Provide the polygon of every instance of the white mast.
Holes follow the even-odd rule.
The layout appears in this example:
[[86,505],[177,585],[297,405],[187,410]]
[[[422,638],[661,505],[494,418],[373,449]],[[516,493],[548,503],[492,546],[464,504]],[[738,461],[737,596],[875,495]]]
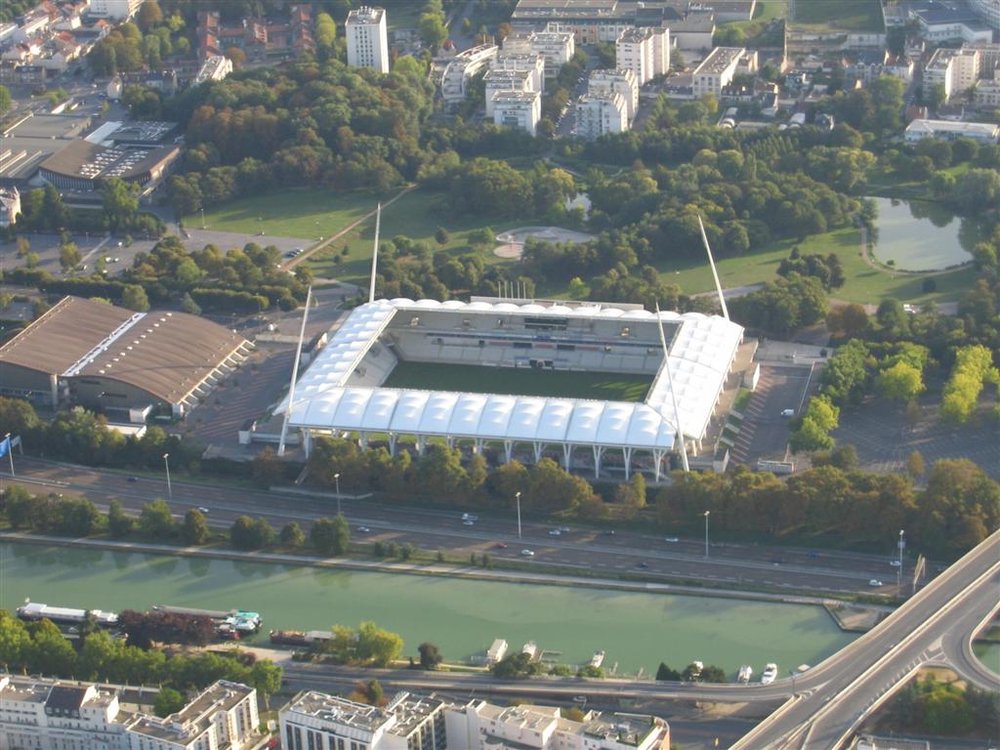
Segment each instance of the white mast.
[[377,258],[379,242],[381,203],[379,202],[377,206],[375,234],[371,273],[369,295],[368,303],[375,302],[375,286],[376,280]]
[[300,330],[300,334],[294,361],[289,390],[287,407],[284,414],[277,455],[282,457],[285,452],[287,429],[291,411],[293,407],[295,388],[300,360],[301,353],[303,346],[304,336],[308,314],[311,303],[311,284],[307,291],[307,297]]
[[675,393],[673,387],[669,361],[669,356],[661,317],[657,301],[655,307],[657,317],[657,321],[664,358],[664,368],[667,378],[668,389],[670,393],[674,412],[676,431],[676,439],[680,446],[680,451],[682,467],[685,472],[689,471],[689,466],[684,437],[681,425],[681,421]]
[[699,213],[698,219],[702,238],[707,253],[715,284],[723,317],[729,321],[729,316],[728,311],[720,281],[709,244],[707,238],[702,220]]

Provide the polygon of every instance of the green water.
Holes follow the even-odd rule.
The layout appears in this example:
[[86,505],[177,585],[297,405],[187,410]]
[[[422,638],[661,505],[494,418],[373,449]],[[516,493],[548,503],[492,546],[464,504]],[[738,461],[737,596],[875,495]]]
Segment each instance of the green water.
[[882,263],[893,261],[895,267],[901,270],[918,271],[938,270],[970,262],[972,258],[970,251],[979,240],[980,230],[975,220],[958,217],[945,207],[926,201],[913,201],[877,197],[869,199],[876,202],[878,210],[877,235],[873,250],[874,256]]
[[1000,675],[1000,643],[994,642],[975,641],[973,645],[973,650],[975,654],[980,660],[982,664],[996,674]]
[[415,655],[421,641],[437,643],[448,660],[461,660],[484,651],[494,638],[505,638],[513,650],[532,639],[544,650],[563,652],[557,660],[573,664],[585,663],[596,650],[606,650],[605,669],[617,663],[619,673],[652,672],[662,660],[678,669],[694,660],[718,665],[734,675],[741,664],[750,663],[758,674],[766,662],[775,661],[784,670],[804,663],[815,664],[851,641],[853,636],[841,633],[821,608],[702,597],[677,596],[363,572],[340,572],[257,563],[183,558],[0,543],[0,606],[13,609],[27,598],[52,605],[120,611],[163,604],[216,609],[244,608],[262,613],[265,633],[256,639],[266,643],[266,629],[327,629],[336,623],[354,626],[365,619],[403,635],[406,655]]

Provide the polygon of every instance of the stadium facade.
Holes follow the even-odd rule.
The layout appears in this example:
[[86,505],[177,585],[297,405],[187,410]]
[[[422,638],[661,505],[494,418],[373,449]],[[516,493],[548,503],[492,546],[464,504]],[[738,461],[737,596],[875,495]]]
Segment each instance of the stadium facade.
[[[638,306],[588,302],[568,303],[475,299],[471,302],[397,299],[372,301],[355,309],[300,378],[277,411],[287,414],[287,427],[301,430],[307,455],[315,435],[355,434],[364,446],[374,439],[385,439],[394,455],[400,439],[412,438],[421,454],[432,437],[448,442],[471,441],[478,452],[488,446],[501,446],[504,460],[510,461],[516,451],[528,450],[536,462],[548,452],[557,452],[565,468],[592,465],[595,476],[600,476],[606,453],[622,458],[626,479],[634,468],[649,471],[659,480],[668,456],[681,448],[677,433],[682,429],[690,449],[698,452],[742,341],[743,328],[725,318],[694,313],[649,312]],[[652,382],[644,401],[636,403],[567,398],[388,388],[381,387],[399,361],[650,375]]]

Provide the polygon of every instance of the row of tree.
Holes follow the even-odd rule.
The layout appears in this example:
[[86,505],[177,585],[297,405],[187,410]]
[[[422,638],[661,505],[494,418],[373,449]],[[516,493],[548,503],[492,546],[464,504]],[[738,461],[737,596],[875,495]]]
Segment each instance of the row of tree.
[[[982,345],[961,347],[956,353],[955,361],[949,378],[944,388],[941,409],[941,417],[947,422],[958,425],[967,422],[977,407],[980,394],[987,381],[998,387],[1000,394],[1000,372],[994,364],[991,352]],[[996,416],[1000,419],[1000,404],[994,408]]]
[[887,710],[887,719],[894,726],[906,733],[922,732],[942,736],[958,736],[972,734],[993,737],[1000,731],[1000,694],[984,691],[972,685],[962,685],[951,682],[940,682],[930,675],[921,680],[911,680],[893,699]]
[[220,679],[244,683],[255,687],[265,695],[272,695],[280,689],[282,669],[268,660],[255,660],[251,654],[241,659],[209,652],[187,655],[178,653],[169,655],[163,651],[130,645],[100,629],[82,634],[76,650],[52,622],[47,619],[31,623],[23,623],[5,610],[0,610],[0,661],[10,673],[23,672],[48,676],[137,685],[165,685],[176,693],[203,688]]

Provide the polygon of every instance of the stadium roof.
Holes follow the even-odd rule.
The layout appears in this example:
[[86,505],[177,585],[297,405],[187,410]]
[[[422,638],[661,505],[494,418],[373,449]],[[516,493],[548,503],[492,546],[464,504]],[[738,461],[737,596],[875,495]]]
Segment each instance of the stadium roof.
[[[436,310],[464,313],[507,313],[537,317],[612,319],[624,322],[656,320],[656,314],[640,309],[627,310],[590,303],[577,307],[506,302],[472,302],[397,299],[372,302],[355,309],[297,383],[288,425],[306,429],[435,436],[455,438],[671,450],[677,430],[665,366],[661,365],[645,403],[347,386],[348,379],[397,313]],[[660,320],[681,326],[670,347],[668,363],[684,433],[700,438],[707,427],[743,333],[740,326],[722,318],[693,313],[660,312]],[[286,411],[287,399],[277,410]]]

